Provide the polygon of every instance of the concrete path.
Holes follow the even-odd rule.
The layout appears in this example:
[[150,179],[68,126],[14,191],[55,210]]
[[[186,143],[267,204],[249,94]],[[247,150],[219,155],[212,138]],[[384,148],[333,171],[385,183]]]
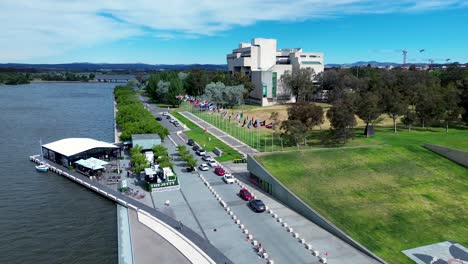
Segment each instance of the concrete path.
[[145,225],[139,222],[136,211],[130,210],[129,212],[129,216],[132,239],[133,249],[135,253],[135,264],[166,263],[176,263],[187,264],[191,262],[176,248],[165,239]]
[[133,259],[133,255],[131,238],[131,234],[129,221],[128,210],[126,207],[117,204],[117,212],[118,234],[118,264],[132,264],[134,263]]
[[257,150],[249,146],[243,142],[235,138],[223,131],[219,129],[189,112],[180,112],[181,116],[182,115],[200,127],[207,130],[207,132],[211,134],[229,146],[236,150],[242,154],[252,154],[258,152]]

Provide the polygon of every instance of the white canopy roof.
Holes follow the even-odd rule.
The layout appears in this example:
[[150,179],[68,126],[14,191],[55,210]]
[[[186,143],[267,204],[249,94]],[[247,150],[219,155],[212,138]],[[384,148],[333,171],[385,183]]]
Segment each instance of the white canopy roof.
[[67,138],[53,142],[43,145],[43,147],[68,157],[88,150],[96,148],[118,148],[117,146],[109,143],[88,138]]

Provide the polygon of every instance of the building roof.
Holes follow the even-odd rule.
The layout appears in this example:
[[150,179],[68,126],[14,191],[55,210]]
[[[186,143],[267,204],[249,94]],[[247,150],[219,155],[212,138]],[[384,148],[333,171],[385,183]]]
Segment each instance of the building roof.
[[104,166],[109,164],[108,162],[98,159],[91,157],[91,158],[84,160],[85,159],[81,159],[75,162],[75,163],[80,165],[89,169],[95,170],[104,169]]
[[88,138],[68,138],[56,141],[43,145],[42,146],[50,150],[68,157],[88,150],[96,148],[118,148],[118,147],[110,143],[105,142],[92,139]]
[[132,136],[132,143],[134,147],[137,145],[141,146],[143,150],[147,149],[151,149],[155,145],[160,145],[161,143],[161,139],[159,135],[157,134],[135,134],[133,135]]

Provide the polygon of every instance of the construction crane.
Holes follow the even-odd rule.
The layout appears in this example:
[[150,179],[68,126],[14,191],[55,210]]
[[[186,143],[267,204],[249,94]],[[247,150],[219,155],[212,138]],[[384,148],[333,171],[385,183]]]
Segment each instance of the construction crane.
[[[407,53],[411,50],[404,49],[402,50],[395,50],[398,52],[402,52],[403,56],[403,63],[402,67],[405,68],[406,68],[407,57]],[[418,49],[420,50],[416,50],[420,53],[426,52],[425,51],[425,49]]]
[[451,60],[450,58],[444,59],[435,59],[431,58],[429,59],[425,59],[430,62],[429,67],[430,70],[434,69],[433,68],[433,66],[435,61],[445,61],[447,63]]
[[425,49],[414,50],[402,49],[394,49],[392,50],[372,50],[375,52],[386,52],[384,53],[393,52],[400,52],[403,56],[403,62],[402,67],[405,68],[406,68],[407,64],[407,58],[408,52],[417,52],[421,53],[425,52]]

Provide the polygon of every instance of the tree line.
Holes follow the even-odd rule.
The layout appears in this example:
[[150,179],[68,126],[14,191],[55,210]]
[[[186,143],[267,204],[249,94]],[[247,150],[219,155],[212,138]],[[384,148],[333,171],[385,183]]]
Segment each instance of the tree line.
[[81,81],[86,82],[95,78],[95,74],[93,73],[87,74],[83,74],[68,72],[63,73],[61,72],[51,72],[49,73],[43,73],[36,76],[39,78],[45,81]]
[[31,77],[29,73],[8,72],[7,72],[0,72],[0,84],[13,85],[23,84],[27,84],[30,83]]
[[131,139],[132,134],[158,134],[162,140],[169,135],[169,130],[155,120],[152,114],[146,109],[145,109],[136,96],[134,91],[130,87],[124,86],[115,86],[114,94],[117,104],[117,109],[116,122],[122,133],[120,136],[120,141],[126,141]]
[[286,73],[282,78],[284,85],[297,99],[297,103],[288,109],[288,120],[281,122],[281,128],[285,136],[297,144],[301,140],[305,140],[307,134],[314,126],[318,126],[324,122],[322,108],[310,103],[316,93],[326,91],[328,96],[328,100],[332,105],[326,114],[331,126],[328,139],[343,143],[353,136],[357,116],[365,122],[364,135],[370,136],[374,133],[373,126],[381,121],[383,115],[388,115],[393,121],[393,130],[397,133],[397,122],[401,120],[404,126],[410,131],[413,126],[419,126],[423,128],[430,126],[444,126],[447,132],[450,125],[468,124],[468,70],[453,66],[445,70],[429,71],[419,71],[413,68],[407,70],[399,68],[389,70],[369,67],[345,69],[332,69],[318,75],[309,69],[302,69],[294,74]]
[[233,106],[243,102],[238,100],[240,95],[242,99],[247,97],[254,88],[254,84],[250,81],[249,77],[239,73],[235,73],[231,76],[224,71],[208,71],[195,69],[187,72],[167,71],[152,74],[147,81],[146,91],[153,100],[158,103],[165,103],[170,104],[175,107],[179,105],[181,101],[175,97],[184,93],[217,103]]

